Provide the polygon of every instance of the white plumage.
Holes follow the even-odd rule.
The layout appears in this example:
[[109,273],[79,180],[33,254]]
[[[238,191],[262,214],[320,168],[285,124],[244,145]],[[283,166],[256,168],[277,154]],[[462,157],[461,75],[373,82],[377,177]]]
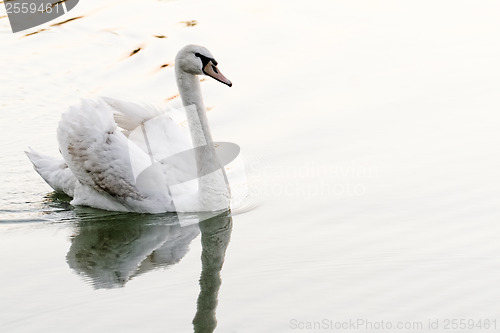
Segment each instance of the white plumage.
[[[52,188],[73,197],[72,204],[89,206],[106,210],[151,213],[174,211],[213,211],[229,208],[230,192],[226,174],[217,157],[208,125],[197,76],[201,74],[209,75],[230,86],[230,82],[215,67],[216,63],[209,51],[200,46],[188,45],[179,52],[176,61],[177,84],[185,107],[191,136],[178,126],[167,113],[154,107],[106,98],[95,100],[83,100],[79,106],[73,107],[63,114],[57,131],[59,146],[63,160],[45,156],[32,150],[27,153],[36,170]],[[189,149],[193,151],[192,157],[173,161],[169,157]],[[198,179],[190,180],[189,172],[198,172]],[[201,150],[191,149],[205,144],[207,149]],[[217,170],[207,174],[206,170]]]

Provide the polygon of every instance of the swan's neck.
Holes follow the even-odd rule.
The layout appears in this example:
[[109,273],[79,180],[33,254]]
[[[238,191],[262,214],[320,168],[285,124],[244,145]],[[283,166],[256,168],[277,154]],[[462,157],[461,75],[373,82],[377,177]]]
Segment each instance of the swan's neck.
[[181,70],[177,70],[177,82],[181,98],[186,111],[188,123],[194,148],[199,147],[205,147],[202,149],[194,149],[198,175],[199,197],[200,209],[205,210],[217,210],[229,208],[229,188],[225,172],[216,154],[212,136],[209,126],[205,108],[202,97],[198,76],[187,73]]
[[206,114],[206,110],[204,105],[199,82],[197,76],[181,71],[177,71],[177,82],[181,98],[184,106],[186,110],[188,123],[190,130],[193,143],[195,147],[206,145],[213,146],[213,141]]

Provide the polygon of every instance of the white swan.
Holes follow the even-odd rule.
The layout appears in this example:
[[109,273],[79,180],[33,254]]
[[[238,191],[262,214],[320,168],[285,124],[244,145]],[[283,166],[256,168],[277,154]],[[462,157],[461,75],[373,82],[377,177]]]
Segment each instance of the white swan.
[[[43,155],[31,150],[26,152],[35,169],[54,190],[63,192],[72,197],[71,204],[89,206],[106,210],[151,213],[182,211],[210,211],[223,210],[229,208],[230,192],[226,175],[216,153],[211,135],[201,94],[198,75],[207,75],[229,86],[231,82],[221,74],[211,53],[203,46],[189,45],[178,51],[175,62],[177,85],[186,112],[191,138],[167,115],[156,108],[105,98],[96,101],[83,99],[81,106],[71,108],[64,113],[58,127],[58,141],[63,160]],[[194,178],[187,175],[190,168],[197,174]],[[177,154],[187,150],[193,154]],[[138,134],[143,139],[134,141]],[[181,155],[181,158],[164,158]]]

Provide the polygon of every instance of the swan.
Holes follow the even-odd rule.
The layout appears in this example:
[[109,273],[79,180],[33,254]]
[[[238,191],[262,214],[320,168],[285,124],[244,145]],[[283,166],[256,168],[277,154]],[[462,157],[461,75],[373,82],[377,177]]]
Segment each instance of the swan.
[[226,174],[216,151],[208,123],[200,88],[199,75],[205,75],[231,87],[232,83],[219,71],[215,58],[205,47],[197,45],[187,45],[178,52],[175,61],[175,73],[180,96],[185,109],[190,135],[186,134],[168,114],[154,107],[103,97],[96,100],[83,99],[80,105],[71,107],[63,114],[57,130],[57,136],[62,159],[41,154],[30,148],[26,152],[36,171],[56,191],[61,191],[73,198],[70,204],[88,206],[113,211],[148,213],[217,211],[229,209],[231,194]]

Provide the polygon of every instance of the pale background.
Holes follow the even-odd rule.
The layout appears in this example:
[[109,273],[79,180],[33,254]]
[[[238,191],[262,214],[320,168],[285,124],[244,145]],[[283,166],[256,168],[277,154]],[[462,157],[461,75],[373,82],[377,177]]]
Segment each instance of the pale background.
[[[224,264],[217,313],[217,332],[281,332],[300,331],[293,323],[366,319],[377,322],[422,322],[424,332],[429,319],[438,320],[442,331],[446,319],[497,320],[500,329],[500,241],[500,158],[499,154],[500,26],[498,1],[273,1],[129,0],[111,1],[81,0],[76,8],[54,22],[13,35],[5,17],[0,18],[0,136],[2,152],[0,159],[0,332],[190,332],[199,289],[201,238],[191,241],[188,253],[175,265],[139,275],[119,289],[95,289],[91,281],[71,270],[65,259],[82,214],[45,197],[51,190],[32,169],[23,152],[28,146],[57,155],[56,126],[62,112],[83,97],[109,96],[161,105],[176,94],[172,63],[178,49],[189,42],[206,45],[216,57],[221,70],[235,85],[230,89],[208,79],[202,86],[215,139],[239,144],[247,161],[256,209],[233,217],[233,229]],[[79,15],[84,17],[56,27],[50,25]],[[139,46],[142,50],[133,56],[128,55]]]

